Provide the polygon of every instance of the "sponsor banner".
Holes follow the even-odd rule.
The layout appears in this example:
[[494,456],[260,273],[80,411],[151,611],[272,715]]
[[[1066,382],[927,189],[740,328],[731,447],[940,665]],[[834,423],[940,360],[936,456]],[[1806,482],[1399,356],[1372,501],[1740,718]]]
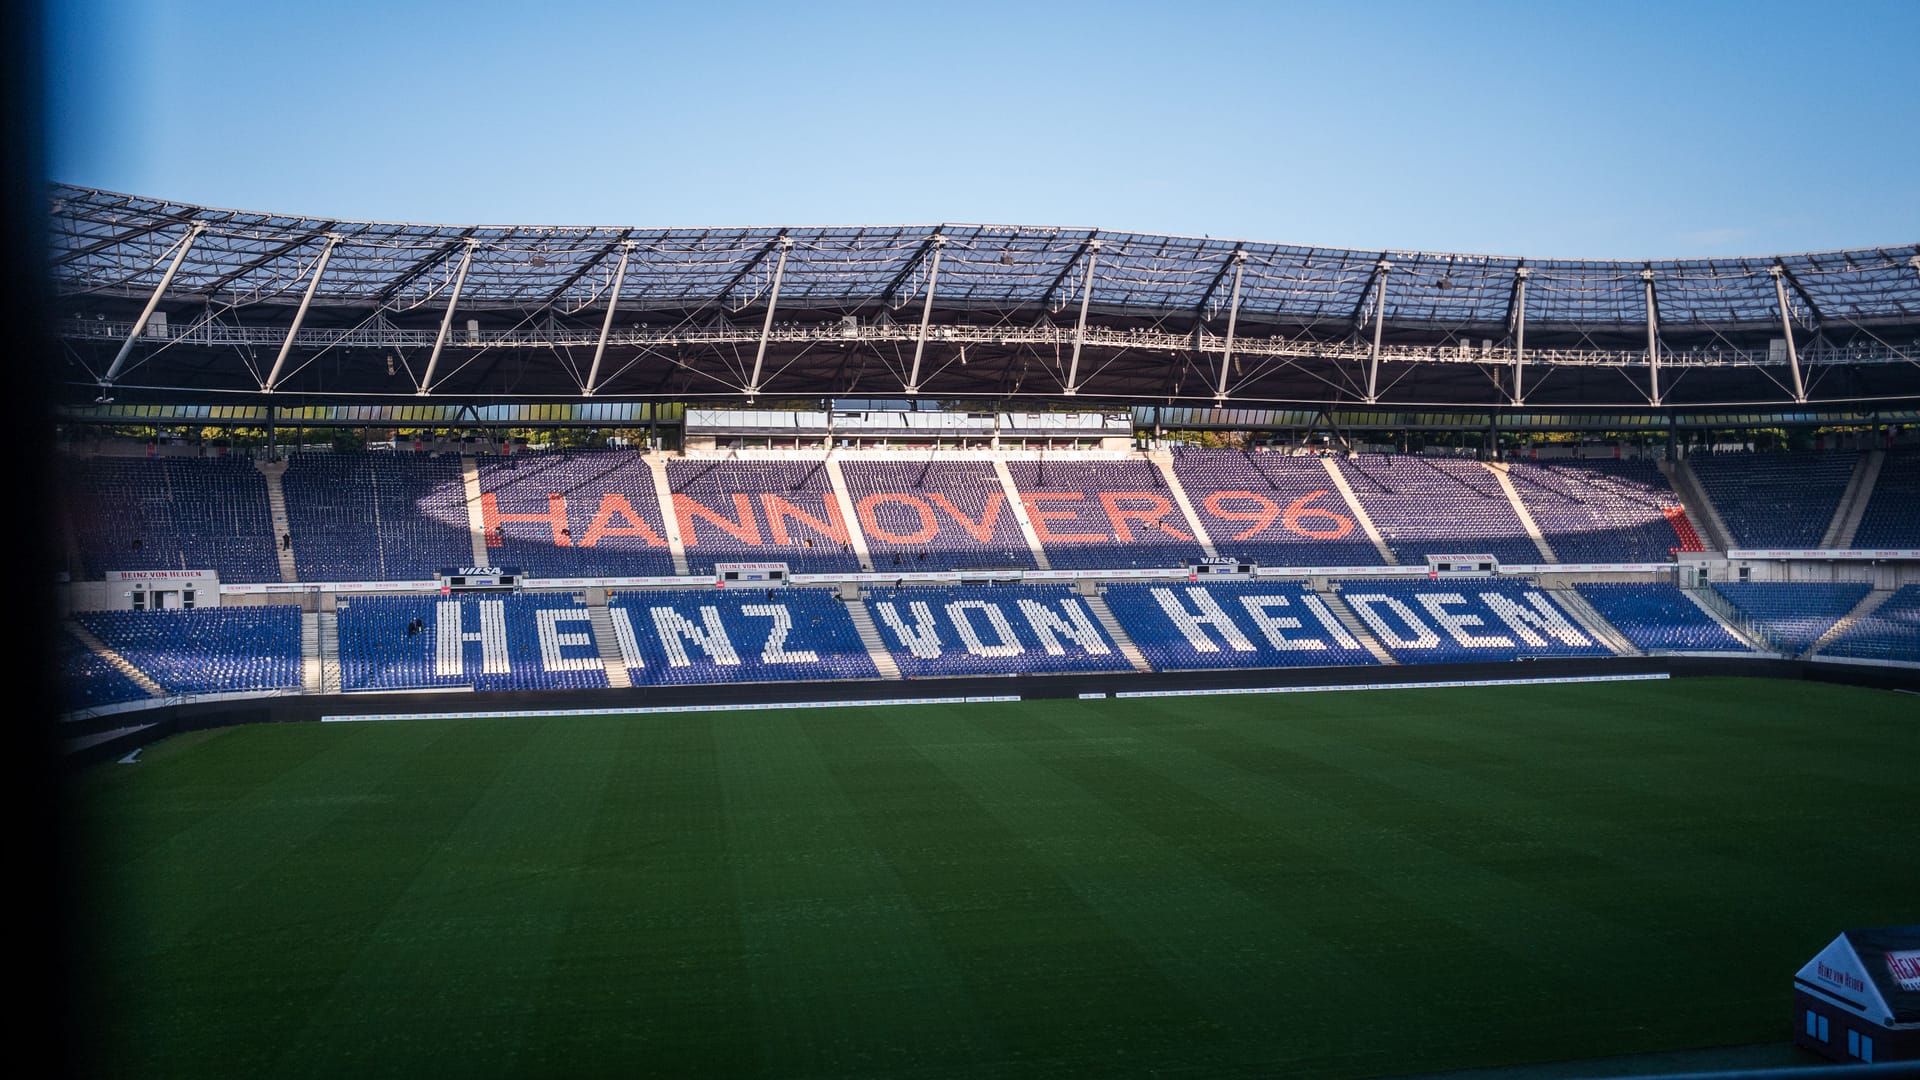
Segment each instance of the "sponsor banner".
[[127,582],[210,579],[216,577],[216,571],[209,569],[200,570],[152,570],[106,571],[103,578],[109,582]]
[[1671,677],[1665,673],[1504,679],[1366,683],[1354,684],[1292,686],[1257,688],[1217,688],[1182,690],[1123,691],[1115,693],[1115,698],[1134,698],[1310,693],[1348,691],[1453,688],[1663,680]]
[[1110,696],[1103,692],[1083,692],[1078,695],[1079,700],[1104,700]]
[[799,702],[593,708],[589,709],[548,709],[333,715],[321,716],[322,722],[353,722],[395,720],[515,718],[623,715],[644,715],[802,709],[1020,702],[1020,695],[995,695],[991,696],[907,698],[839,701],[833,700]]
[[1835,560],[1920,560],[1920,549],[1737,549],[1726,552],[1727,559],[1812,559]]
[[1920,949],[1909,951],[1891,951],[1885,954],[1889,972],[1898,986],[1905,991],[1920,991]]

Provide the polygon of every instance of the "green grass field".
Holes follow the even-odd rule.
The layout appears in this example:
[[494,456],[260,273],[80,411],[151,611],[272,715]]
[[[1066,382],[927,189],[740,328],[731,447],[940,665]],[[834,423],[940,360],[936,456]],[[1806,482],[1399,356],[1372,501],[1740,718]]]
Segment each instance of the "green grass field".
[[98,931],[90,1010],[103,1064],[120,1076],[766,1075],[771,1076],[1373,1076],[1789,1039],[1791,974],[1841,928],[1920,918],[1920,825],[1915,816],[1920,699],[1892,693],[1754,679],[1651,683],[647,716],[256,726],[179,737],[83,775],[79,792]]

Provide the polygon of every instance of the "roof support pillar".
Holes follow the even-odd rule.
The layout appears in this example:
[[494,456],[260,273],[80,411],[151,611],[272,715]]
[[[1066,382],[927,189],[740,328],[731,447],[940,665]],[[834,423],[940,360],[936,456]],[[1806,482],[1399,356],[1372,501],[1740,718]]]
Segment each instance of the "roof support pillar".
[[1651,267],[1641,271],[1644,289],[1647,344],[1647,356],[1649,367],[1650,404],[1657,408],[1663,404],[1659,378],[1659,350],[1655,275]]
[[932,239],[933,246],[930,256],[929,276],[923,310],[917,333],[914,356],[905,392],[910,395],[918,393],[920,388],[920,374],[925,342],[929,326],[941,256],[947,242],[944,236],[936,233]]
[[1513,405],[1524,406],[1524,394],[1523,381],[1525,354],[1526,285],[1530,270],[1526,267],[1520,267],[1515,270],[1516,281],[1514,334],[1515,338],[1513,384]]
[[1378,399],[1378,373],[1382,342],[1387,282],[1392,264],[1383,258],[1376,266],[1375,307],[1373,334],[1369,356],[1366,386],[1366,404],[1376,404]]
[[204,232],[207,226],[205,222],[195,222],[180,242],[172,261],[137,318],[127,339],[122,345],[101,381],[102,388],[110,387],[121,371],[137,339],[146,329],[148,322],[196,239]]
[[1088,240],[1087,245],[1087,258],[1083,281],[1082,298],[1075,331],[1068,375],[1064,391],[1068,395],[1075,395],[1078,389],[1077,372],[1083,343],[1098,252],[1101,246],[1100,240]]
[[1770,269],[1774,283],[1788,362],[1792,379],[1795,402],[1805,405],[1806,397],[1803,379],[1797,357],[1797,353],[1786,295],[1783,269],[1778,264]]
[[452,323],[477,241],[470,239],[466,241],[462,258],[436,338],[417,395],[424,396],[430,394],[435,371]]
[[792,244],[791,238],[783,234],[778,241],[780,254],[777,262],[768,304],[749,382],[745,389],[750,401],[759,392],[765,354],[772,324],[775,314],[785,266]]
[[1243,267],[1246,257],[1243,251],[1235,251],[1233,258],[1233,282],[1230,297],[1230,307],[1227,331],[1221,359],[1216,388],[1216,405],[1223,405],[1226,396],[1227,383],[1237,325],[1237,314],[1240,301]]
[[582,396],[593,396],[598,386],[598,377],[624,281],[624,276],[634,244],[631,240],[623,241],[621,255],[609,296],[608,307]]
[[284,367],[328,263],[332,252],[341,239],[340,234],[329,234],[324,248],[317,261],[308,285],[274,362],[262,387],[263,393],[271,394],[275,391]]

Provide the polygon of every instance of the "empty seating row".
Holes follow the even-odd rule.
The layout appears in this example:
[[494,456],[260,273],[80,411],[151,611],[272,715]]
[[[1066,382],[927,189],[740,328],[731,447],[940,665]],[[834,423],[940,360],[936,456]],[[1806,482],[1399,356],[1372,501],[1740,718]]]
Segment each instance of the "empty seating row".
[[1420,564],[1428,554],[1489,554],[1506,563],[1523,565],[1541,562],[1540,554],[1495,477],[1477,461],[1400,455],[1363,454],[1338,462],[1353,492],[1401,563]]
[[1675,550],[1700,550],[1700,539],[1684,522],[1684,509],[1655,462],[1639,460],[1598,460],[1564,464],[1512,463],[1508,471],[1516,493],[1560,562],[1666,562]]
[[794,573],[857,571],[861,568],[823,460],[736,461],[673,460],[666,463],[673,503],[689,567],[695,573],[709,573],[716,561],[785,561]]
[[1749,653],[1753,651],[1698,605],[1683,590],[1669,583],[1587,583],[1576,586],[1579,594],[1633,645],[1647,652],[1726,652]]
[[1898,590],[1871,613],[1856,622],[1823,647],[1819,655],[1920,663],[1920,585],[1907,585]]
[[1804,651],[1871,592],[1868,583],[1742,582],[1714,583],[1713,589],[1743,613],[1755,621],[1780,645],[1794,652]]
[[625,590],[609,599],[610,621],[623,662],[635,685],[650,685],[878,678],[878,672],[845,605],[830,590],[814,588],[728,589]]
[[1788,453],[1740,452],[1702,455],[1690,459],[1691,468],[1737,543],[1747,547],[1813,548],[1819,544],[1850,481],[1858,454],[1850,452]]
[[1175,453],[1173,471],[1220,555],[1254,560],[1264,565],[1340,567],[1380,565],[1381,556],[1363,529],[1359,527],[1329,473],[1329,459],[1218,449],[1190,449]]
[[75,618],[106,645],[170,694],[201,694],[300,687],[301,621],[297,605],[273,605],[154,611],[102,611],[78,613]]
[[527,593],[502,595],[361,597],[339,602],[337,615],[341,684],[346,691],[470,687],[477,690],[569,689],[607,687],[605,671],[592,630],[590,611],[578,597],[562,593]]
[[653,472],[640,454],[626,451],[565,451],[483,460],[479,466],[483,530],[490,565],[517,567],[540,577],[629,576],[666,576],[675,572]]
[[364,452],[345,454],[294,454],[282,479],[295,558],[302,580],[317,582],[430,580],[440,568],[468,565],[472,559],[472,541],[459,456]]
[[979,460],[884,462],[858,459],[840,466],[875,568],[883,572],[891,568],[944,570],[1035,566],[1032,556],[993,463]]
[[265,479],[246,458],[67,458],[60,469],[66,510],[80,564],[76,569],[80,577],[97,577],[106,571],[151,570],[214,570],[226,582],[264,582],[280,580]]
[[1562,657],[1610,656],[1612,652],[1593,638],[1542,589],[1526,581],[1502,579],[1434,581],[1351,579],[1336,583],[1341,600],[1400,663],[1455,663]]
[[1851,543],[1854,548],[1920,548],[1920,450],[1906,449],[1886,452],[1871,495]]
[[56,663],[58,667],[62,712],[148,699],[147,691],[72,634],[63,630],[56,635]]
[[1036,535],[1053,569],[1113,569],[1173,567],[1203,555],[1158,468],[1143,460],[1061,461],[1009,461],[1008,466]]
[[1065,585],[910,587],[876,592],[866,601],[878,633],[901,671],[908,678],[963,675],[998,675],[1131,670],[1130,664],[1081,598]]
[[1106,603],[1155,671],[1179,670],[1377,664],[1377,660],[1338,619],[1324,599],[1299,583],[1234,582],[1198,584],[1114,584],[1105,590]]

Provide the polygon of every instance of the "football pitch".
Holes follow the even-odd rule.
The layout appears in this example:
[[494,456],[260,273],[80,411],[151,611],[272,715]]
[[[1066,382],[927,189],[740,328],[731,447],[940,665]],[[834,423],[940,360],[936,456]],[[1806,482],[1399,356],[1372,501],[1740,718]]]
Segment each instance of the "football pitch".
[[1608,684],[655,715],[268,725],[182,735],[82,775],[77,788],[93,937],[84,1008],[100,1067],[117,1075],[206,1076],[1378,1076],[1789,1040],[1791,975],[1842,928],[1920,922],[1920,697],[1777,680],[1703,679]]

